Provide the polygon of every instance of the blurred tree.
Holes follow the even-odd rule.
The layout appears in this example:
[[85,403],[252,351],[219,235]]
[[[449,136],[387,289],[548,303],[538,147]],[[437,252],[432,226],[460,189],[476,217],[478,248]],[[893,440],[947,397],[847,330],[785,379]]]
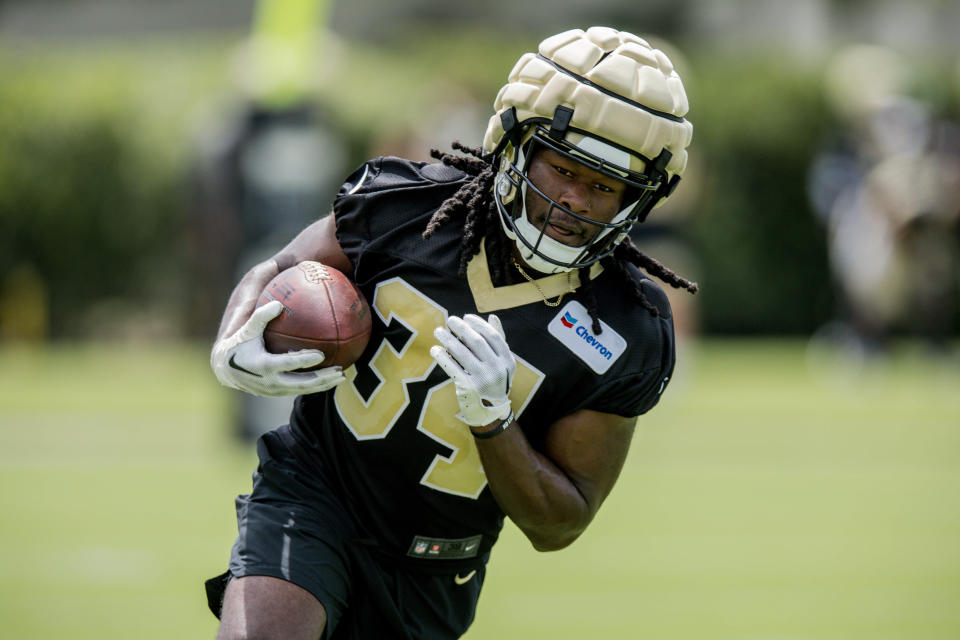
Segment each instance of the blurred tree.
[[[159,280],[153,270],[157,262],[172,259],[171,249],[175,244],[177,222],[171,215],[176,190],[163,176],[145,169],[149,163],[123,134],[126,115],[122,100],[88,117],[71,117],[47,96],[37,95],[29,85],[14,81],[0,87],[0,245],[0,273],[9,274],[20,268],[36,274],[46,291],[39,296],[49,304],[49,310],[36,316],[47,318],[51,337],[76,337],[85,331],[85,313],[94,301],[120,297],[145,304]],[[14,286],[4,277],[6,287]]]
[[701,298],[705,331],[716,333],[806,333],[828,318],[831,297],[824,239],[807,206],[804,177],[812,152],[827,125],[818,76],[786,61],[769,58],[762,61],[716,57],[695,64],[697,81],[691,96],[691,120],[695,123],[694,152],[703,154],[708,181],[698,219],[692,227],[703,262]]

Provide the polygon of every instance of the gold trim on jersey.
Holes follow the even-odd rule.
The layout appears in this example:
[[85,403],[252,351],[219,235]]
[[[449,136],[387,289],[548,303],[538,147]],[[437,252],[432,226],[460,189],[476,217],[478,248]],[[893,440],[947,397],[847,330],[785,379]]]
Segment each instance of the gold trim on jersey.
[[[481,241],[480,252],[468,263],[467,277],[477,310],[483,313],[516,307],[535,302],[543,302],[543,297],[552,298],[574,292],[580,285],[579,272],[552,274],[532,281],[498,287],[494,286],[492,282],[483,241]],[[591,266],[591,279],[596,279],[604,269],[598,262]]]

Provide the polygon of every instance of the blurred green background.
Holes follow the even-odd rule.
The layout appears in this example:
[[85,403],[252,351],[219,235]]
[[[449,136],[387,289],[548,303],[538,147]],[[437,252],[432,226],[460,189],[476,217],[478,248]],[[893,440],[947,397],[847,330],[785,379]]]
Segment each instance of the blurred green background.
[[[492,1],[473,8],[426,0],[332,2],[211,0],[151,4],[130,0],[0,1],[0,477],[0,638],[213,637],[216,622],[205,610],[201,580],[223,569],[236,530],[231,497],[247,490],[255,459],[252,444],[237,438],[239,402],[216,384],[206,354],[230,285],[238,273],[292,234],[299,222],[324,213],[336,181],[369,156],[390,152],[420,159],[454,139],[477,146],[494,96],[515,60],[546,35],[568,28],[607,23],[643,35],[670,54],[685,81],[695,130],[690,164],[679,191],[634,238],[646,251],[702,284],[696,298],[674,296],[680,344],[678,374],[660,407],[641,420],[624,476],[587,534],[567,551],[537,555],[509,524],[494,556],[471,638],[662,638],[813,639],[960,638],[960,364],[957,359],[960,214],[960,2],[706,0],[527,4]],[[305,130],[321,154],[250,134],[265,121]],[[319,179],[267,171],[274,143],[299,152]],[[266,194],[285,220],[241,222]],[[251,229],[264,243],[244,242]]]
[[[539,555],[509,523],[493,556],[470,640],[610,638],[735,639],[955,639],[960,633],[960,394],[960,370],[945,362],[934,363],[914,347],[899,347],[865,372],[852,369],[848,361],[793,340],[703,340],[682,354],[683,367],[661,406],[640,421],[622,478],[586,534],[565,551]],[[76,345],[44,349],[10,348],[0,351],[0,487],[0,638],[127,638],[214,637],[217,622],[206,609],[201,581],[223,570],[236,531],[232,495],[248,491],[255,460],[252,445],[237,443],[225,418],[226,402],[205,366],[206,350],[200,347]]]

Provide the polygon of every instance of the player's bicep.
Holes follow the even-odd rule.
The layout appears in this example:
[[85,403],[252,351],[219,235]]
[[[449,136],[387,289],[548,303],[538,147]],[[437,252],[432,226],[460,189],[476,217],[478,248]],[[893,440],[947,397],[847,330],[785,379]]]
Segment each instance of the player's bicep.
[[592,517],[614,486],[626,459],[633,433],[636,419],[588,410],[580,410],[555,422],[549,429],[545,443],[545,453],[572,481],[586,502]]
[[332,213],[316,221],[304,229],[289,243],[274,256],[281,270],[305,260],[314,260],[335,268],[348,276],[352,275],[353,265],[342,249],[337,238],[334,214]]

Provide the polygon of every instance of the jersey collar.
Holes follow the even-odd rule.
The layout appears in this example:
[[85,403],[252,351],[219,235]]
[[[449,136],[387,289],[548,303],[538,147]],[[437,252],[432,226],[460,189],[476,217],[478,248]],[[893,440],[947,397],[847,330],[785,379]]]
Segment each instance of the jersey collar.
[[[497,287],[493,285],[486,256],[483,239],[479,251],[467,265],[467,278],[477,311],[483,313],[506,309],[543,301],[540,291],[530,282],[525,282]],[[559,273],[546,276],[535,281],[546,297],[553,298],[562,294],[571,293],[580,286],[579,271],[575,271],[568,277],[568,273]],[[604,269],[598,261],[592,265],[590,273],[591,279],[596,279]]]

